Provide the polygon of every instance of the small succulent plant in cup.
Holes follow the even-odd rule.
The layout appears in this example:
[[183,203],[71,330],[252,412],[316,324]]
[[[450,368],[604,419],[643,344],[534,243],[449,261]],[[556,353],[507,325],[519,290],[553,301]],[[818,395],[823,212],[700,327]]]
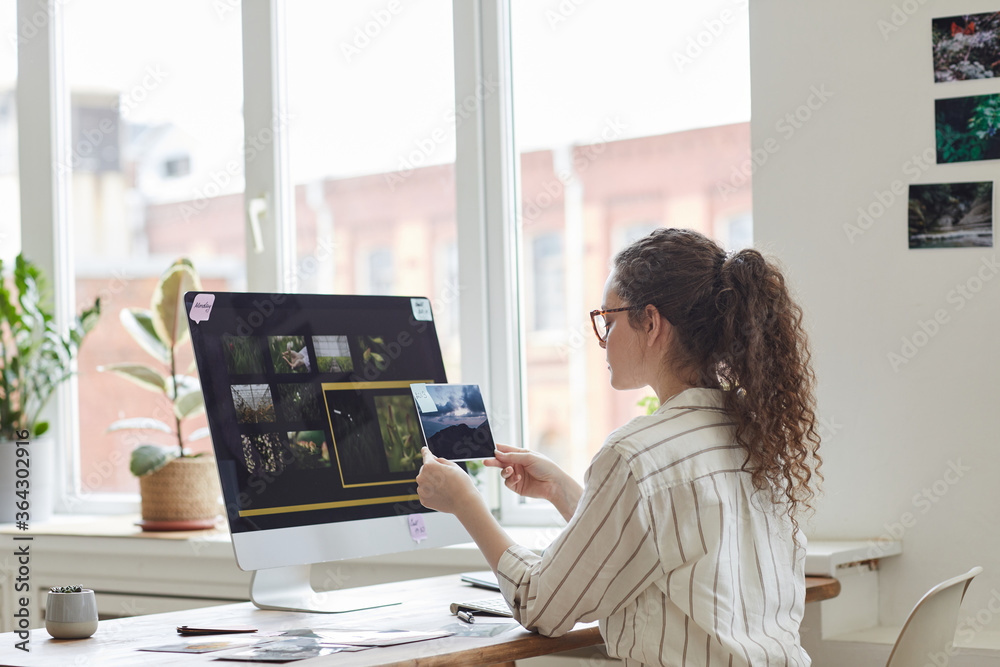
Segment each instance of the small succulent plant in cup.
[[50,587],[46,600],[45,623],[47,631],[56,639],[80,639],[89,637],[95,633],[98,627],[98,615],[94,591],[76,585]]
[[55,593],[79,593],[83,591],[82,587],[78,585],[72,585],[68,586],[64,586],[54,587],[50,588],[50,592]]

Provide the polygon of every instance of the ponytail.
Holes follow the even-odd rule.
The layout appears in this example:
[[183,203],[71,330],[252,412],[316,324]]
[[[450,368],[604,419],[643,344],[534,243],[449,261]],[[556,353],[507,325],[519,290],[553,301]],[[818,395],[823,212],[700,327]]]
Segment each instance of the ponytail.
[[[748,248],[729,256],[714,242],[698,232],[680,229],[658,229],[622,250],[614,259],[614,288],[624,303],[632,305],[652,304],[671,324],[676,335],[667,360],[690,385],[723,389],[725,406],[735,422],[735,440],[746,451],[744,469],[750,472],[753,485],[784,508],[796,527],[799,507],[808,507],[815,494],[813,487],[821,460],[817,452],[820,441],[815,411],[814,382],[801,308],[792,300],[780,270],[757,251]],[[639,309],[628,312],[632,326],[638,326],[644,314]]]
[[720,270],[720,287],[714,302],[719,318],[719,337],[713,365],[723,387],[731,389],[725,393],[725,406],[736,422],[736,441],[745,448],[748,457],[743,467],[750,471],[755,488],[769,491],[774,501],[786,501],[791,515],[800,503],[808,505],[812,497],[813,466],[821,463],[817,451],[820,440],[816,427],[814,388],[815,379],[810,364],[811,357],[802,323],[802,309],[792,300],[781,272],[756,250],[745,249],[728,258]]

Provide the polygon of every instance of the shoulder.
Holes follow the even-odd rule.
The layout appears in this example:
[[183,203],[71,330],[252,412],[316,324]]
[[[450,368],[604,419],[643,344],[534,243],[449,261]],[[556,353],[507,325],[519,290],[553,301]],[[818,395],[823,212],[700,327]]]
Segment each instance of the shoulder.
[[733,423],[723,406],[724,393],[718,389],[694,388],[682,392],[663,405],[652,415],[637,417],[610,435],[603,449],[613,450],[628,467],[631,473],[646,493],[722,471],[738,471],[744,459],[743,450],[735,442],[733,435]]

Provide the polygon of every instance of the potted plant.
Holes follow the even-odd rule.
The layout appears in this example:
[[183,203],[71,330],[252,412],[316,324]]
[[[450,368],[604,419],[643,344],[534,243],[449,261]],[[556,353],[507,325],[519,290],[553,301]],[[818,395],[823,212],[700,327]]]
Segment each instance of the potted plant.
[[[4,457],[0,470],[13,471],[16,463],[5,459],[13,455],[16,448],[3,443],[29,440],[32,453],[40,453],[39,445],[51,446],[36,439],[48,432],[49,424],[41,419],[42,412],[58,385],[73,374],[73,363],[83,338],[97,323],[100,311],[100,299],[74,319],[67,332],[61,332],[56,324],[52,299],[42,272],[22,255],[17,255],[11,283],[5,277],[4,264],[0,259],[0,450]],[[0,522],[14,521],[15,505],[15,479],[12,473],[0,479]],[[51,513],[51,502],[46,510],[37,495],[31,502],[31,517],[33,521],[44,520],[46,513]],[[45,462],[38,460],[28,464],[35,475],[47,471]]]
[[47,593],[45,617],[46,630],[56,639],[80,639],[89,637],[95,633],[99,624],[95,593],[92,589],[87,589],[77,585],[51,587]]
[[192,263],[186,259],[179,259],[168,268],[158,282],[152,296],[150,308],[125,308],[120,311],[120,321],[134,340],[159,363],[160,368],[138,363],[125,363],[102,366],[100,370],[115,373],[146,389],[161,394],[165,400],[153,416],[129,418],[116,421],[109,426],[108,431],[130,430],[169,434],[176,444],[166,447],[151,443],[141,443],[132,451],[129,470],[139,478],[142,509],[142,526],[144,530],[186,530],[213,527],[219,510],[219,486],[214,457],[192,453],[185,445],[209,435],[207,429],[198,429],[185,435],[182,426],[183,422],[205,409],[198,378],[178,371],[178,349],[188,340],[189,332],[183,300],[185,292],[201,290],[201,283]]

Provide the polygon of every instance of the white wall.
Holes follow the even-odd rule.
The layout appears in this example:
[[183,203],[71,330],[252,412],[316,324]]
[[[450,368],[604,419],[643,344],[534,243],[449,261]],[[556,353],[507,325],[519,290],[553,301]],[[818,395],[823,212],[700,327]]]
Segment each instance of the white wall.
[[[996,179],[998,161],[920,167],[912,157],[934,152],[934,99],[1000,92],[1000,80],[934,84],[931,60],[931,18],[1000,10],[997,0],[847,0],[819,3],[791,0],[751,2],[752,144],[768,158],[754,173],[755,241],[780,257],[807,313],[819,385],[819,403],[827,437],[823,445],[825,492],[808,532],[814,539],[873,538],[903,529],[904,555],[883,563],[880,623],[900,626],[914,603],[933,583],[981,564],[987,571],[971,584],[962,617],[977,615],[999,631],[1000,621],[987,605],[1000,587],[1000,276],[996,272],[994,249],[908,250],[906,196],[891,195],[892,182],[936,183]],[[894,369],[888,359],[939,310],[947,320],[906,363]],[[857,225],[858,209],[878,203],[878,194],[896,201],[851,239],[844,225]],[[968,300],[951,291],[966,283],[981,290]],[[791,123],[785,115],[798,112],[804,121]]]

